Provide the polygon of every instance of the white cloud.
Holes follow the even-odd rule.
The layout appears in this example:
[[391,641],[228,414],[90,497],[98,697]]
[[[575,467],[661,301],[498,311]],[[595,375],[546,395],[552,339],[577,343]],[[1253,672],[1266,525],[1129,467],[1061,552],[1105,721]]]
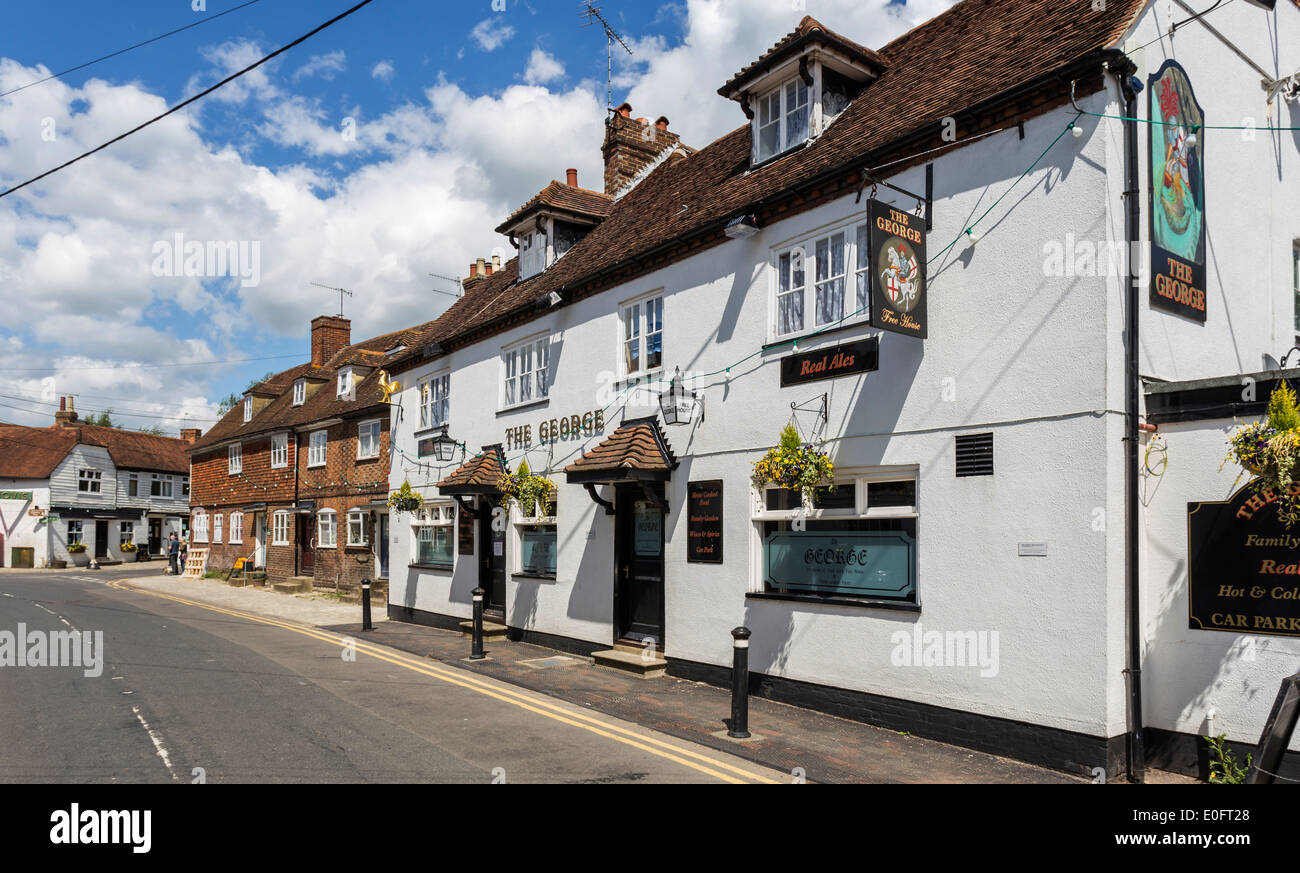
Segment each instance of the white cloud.
[[499,24],[495,18],[487,18],[477,24],[471,31],[469,35],[479,46],[484,52],[491,52],[498,48],[514,36],[516,32],[512,26]]
[[524,81],[529,84],[544,84],[564,76],[565,68],[560,61],[540,48],[534,48],[530,56],[524,76]]
[[391,80],[395,72],[395,66],[391,60],[385,59],[375,64],[371,71],[372,78],[386,82]]
[[336,74],[346,70],[346,56],[342,49],[322,55],[313,55],[308,62],[295,71],[292,78],[296,81],[314,76],[318,76],[326,80],[332,80]]

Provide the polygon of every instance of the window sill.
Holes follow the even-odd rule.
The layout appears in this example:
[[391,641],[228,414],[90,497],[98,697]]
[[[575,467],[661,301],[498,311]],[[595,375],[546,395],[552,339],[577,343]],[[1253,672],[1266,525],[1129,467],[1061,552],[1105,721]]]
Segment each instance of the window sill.
[[307,466],[307,469],[320,469],[325,467],[328,465],[323,462],[321,463],[317,463],[311,464],[310,462]]
[[651,385],[656,381],[664,381],[664,377],[667,369],[661,366],[647,371],[631,374],[622,375],[615,384],[615,387],[628,387],[644,383],[647,387]]
[[760,349],[765,352],[777,349],[783,350],[794,342],[811,341],[825,337],[862,329],[873,329],[867,318],[854,316],[854,320],[829,328],[816,328],[765,343]]
[[810,594],[768,592],[746,592],[746,599],[752,599],[810,603],[835,606],[844,606],[862,609],[874,609],[918,613],[922,612],[919,603],[817,595]]
[[410,569],[429,570],[450,573],[454,571],[454,564],[430,564],[412,563],[408,565]]
[[550,582],[555,582],[557,578],[555,575],[527,573],[523,572],[511,573],[512,578],[517,579],[532,580]]
[[358,456],[356,459],[357,462],[370,461],[374,461],[379,460],[380,456],[377,454],[373,455],[365,456]]
[[344,548],[348,550],[357,551],[370,550],[370,544],[366,543],[348,543]]
[[541,408],[549,405],[550,399],[548,395],[548,397],[517,404],[501,409],[496,412],[497,417],[537,408]]

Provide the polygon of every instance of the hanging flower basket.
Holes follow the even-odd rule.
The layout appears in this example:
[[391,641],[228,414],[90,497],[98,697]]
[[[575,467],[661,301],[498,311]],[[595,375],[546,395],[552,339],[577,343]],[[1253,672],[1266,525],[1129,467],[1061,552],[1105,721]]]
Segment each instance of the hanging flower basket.
[[508,507],[511,502],[517,502],[524,517],[545,517],[554,515],[556,484],[544,477],[532,475],[526,461],[522,461],[516,474],[505,473],[498,482],[498,487],[502,493],[501,505]]
[[134,543],[129,542],[120,544],[120,551],[127,553],[136,552],[137,547]]
[[86,545],[82,543],[75,543],[68,545],[67,550],[70,554],[78,554],[86,552]]
[[387,502],[389,508],[398,513],[404,512],[415,513],[424,506],[424,498],[412,490],[409,481],[405,481],[399,489],[391,494]]
[[1244,425],[1229,439],[1230,451],[1225,461],[1232,459],[1255,477],[1248,485],[1255,492],[1270,490],[1277,494],[1278,516],[1288,530],[1300,520],[1300,484],[1295,481],[1300,455],[1300,411],[1297,407],[1295,391],[1283,380],[1270,396],[1267,420]]
[[827,453],[818,450],[809,443],[802,443],[794,425],[787,425],[782,432],[779,445],[769,451],[753,465],[752,484],[760,492],[770,483],[781,488],[800,491],[805,503],[810,503],[814,492],[819,487],[832,484],[833,465]]

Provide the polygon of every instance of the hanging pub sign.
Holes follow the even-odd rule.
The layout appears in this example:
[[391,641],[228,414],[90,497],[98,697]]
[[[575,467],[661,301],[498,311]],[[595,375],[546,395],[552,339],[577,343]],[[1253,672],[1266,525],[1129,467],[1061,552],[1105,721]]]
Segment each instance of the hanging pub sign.
[[1188,561],[1189,627],[1193,629],[1300,637],[1300,525],[1288,530],[1278,518],[1275,492],[1267,489],[1257,492],[1246,486],[1226,502],[1188,503]]
[[688,523],[687,528],[687,562],[723,564],[723,480],[689,482],[687,492]]
[[870,228],[871,272],[870,324],[876,328],[925,339],[927,330],[926,246],[924,219],[871,199],[867,209]]
[[878,338],[872,337],[858,341],[816,351],[796,354],[781,359],[781,383],[782,387],[878,370]]
[[1206,319],[1206,237],[1204,191],[1204,113],[1197,101],[1184,68],[1169,59],[1148,80],[1150,120],[1149,129],[1151,198],[1150,211],[1151,266],[1150,305],[1204,323]]

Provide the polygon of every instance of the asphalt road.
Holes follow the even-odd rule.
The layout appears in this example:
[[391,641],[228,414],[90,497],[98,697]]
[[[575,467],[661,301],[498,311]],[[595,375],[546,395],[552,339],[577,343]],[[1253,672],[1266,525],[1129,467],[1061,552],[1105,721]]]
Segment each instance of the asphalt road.
[[141,575],[133,570],[0,575],[0,633],[70,631],[103,632],[103,674],[89,677],[83,667],[0,666],[0,782],[117,783],[331,783],[404,782],[483,783],[574,782],[625,783],[779,781],[782,775],[737,758],[492,680],[409,655],[360,643],[352,660],[331,633],[292,628],[111,587],[110,581]]

